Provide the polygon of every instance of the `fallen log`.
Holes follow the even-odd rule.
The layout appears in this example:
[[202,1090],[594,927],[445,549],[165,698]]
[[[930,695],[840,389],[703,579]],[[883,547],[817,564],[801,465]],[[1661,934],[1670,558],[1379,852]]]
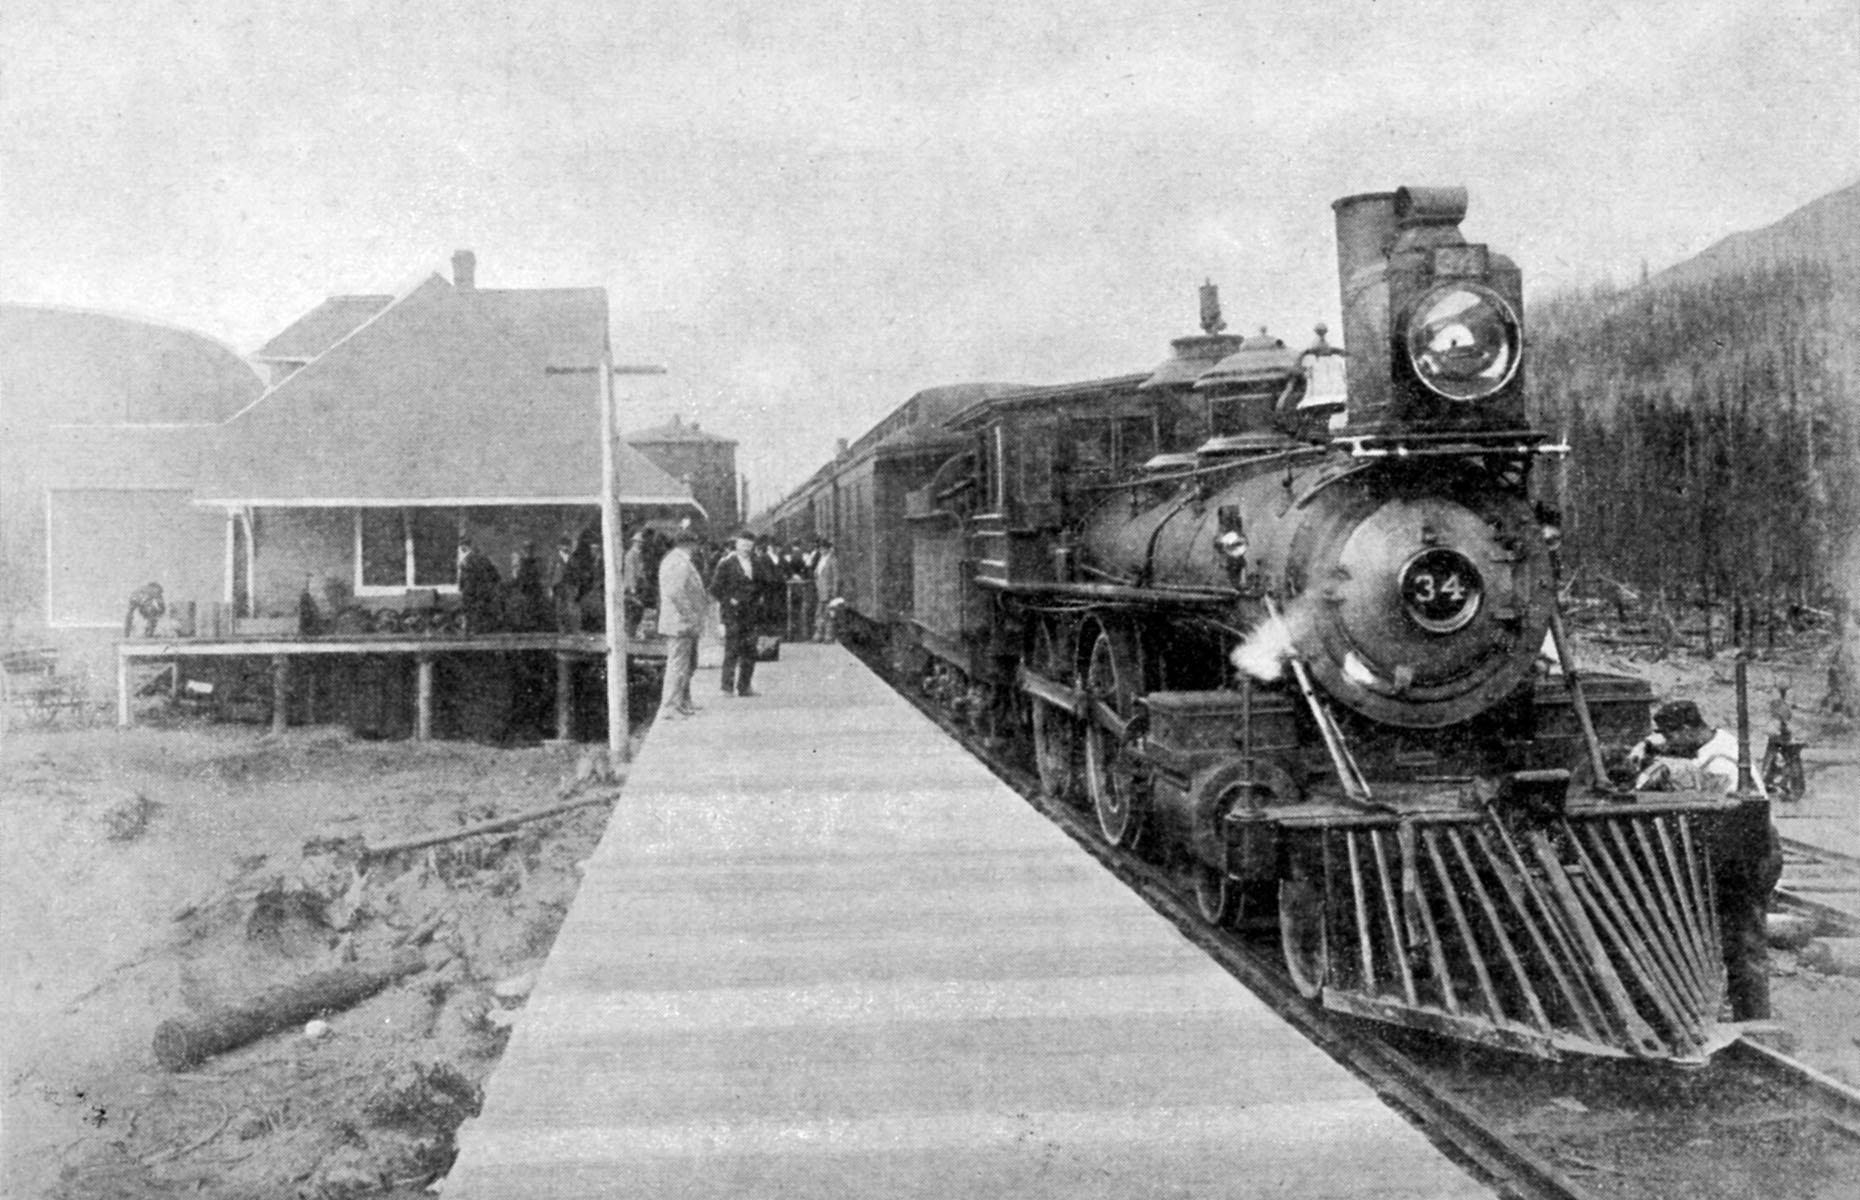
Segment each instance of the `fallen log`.
[[196,1016],[162,1021],[153,1034],[153,1051],[158,1062],[169,1071],[178,1071],[219,1053],[245,1045],[265,1035],[313,1017],[347,1009],[406,976],[423,970],[427,964],[421,952],[405,949],[380,962],[349,965],[307,975],[233,1005]]
[[446,907],[428,917],[425,921],[401,934],[393,942],[393,946],[421,946],[431,939],[444,922],[456,913],[456,907]]
[[362,859],[366,861],[404,851],[419,849],[474,836],[502,832],[524,824],[613,799],[616,793],[605,792],[510,816],[486,821],[442,833],[422,835],[377,846],[363,846]]

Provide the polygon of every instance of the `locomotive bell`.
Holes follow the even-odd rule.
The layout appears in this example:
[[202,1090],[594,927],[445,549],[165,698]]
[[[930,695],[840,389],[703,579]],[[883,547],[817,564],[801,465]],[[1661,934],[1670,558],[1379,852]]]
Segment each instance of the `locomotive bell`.
[[1481,244],[1466,242],[1458,229],[1468,202],[1463,187],[1408,188],[1348,197],[1335,202],[1345,340],[1352,350],[1347,364],[1349,399],[1345,436],[1389,436],[1517,431],[1524,428],[1521,277],[1514,263]]

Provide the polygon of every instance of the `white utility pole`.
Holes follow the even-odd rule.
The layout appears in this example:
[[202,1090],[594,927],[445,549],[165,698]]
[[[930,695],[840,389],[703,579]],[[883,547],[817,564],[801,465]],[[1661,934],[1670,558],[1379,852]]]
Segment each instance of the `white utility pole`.
[[614,375],[658,375],[667,372],[663,366],[614,365],[610,346],[604,346],[600,363],[594,367],[547,367],[546,374],[595,374],[598,378],[602,474],[601,507],[606,673],[607,736],[610,764],[616,767],[627,760],[627,662],[628,642],[624,616],[624,598],[621,593],[621,572],[625,547],[617,479],[618,420],[612,379]]
[[664,375],[663,366],[621,366],[613,364],[610,348],[606,349],[599,373],[602,422],[602,500],[604,623],[606,632],[606,694],[608,749],[611,764],[617,767],[628,760],[628,700],[627,667],[628,640],[621,587],[623,559],[626,545],[622,522],[616,467],[619,426],[613,375]]

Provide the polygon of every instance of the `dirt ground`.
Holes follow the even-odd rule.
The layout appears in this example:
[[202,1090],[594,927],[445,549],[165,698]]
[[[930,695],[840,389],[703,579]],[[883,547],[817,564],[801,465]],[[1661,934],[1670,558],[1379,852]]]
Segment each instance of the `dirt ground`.
[[[1780,831],[1789,838],[1794,816],[1834,817],[1860,829],[1860,730],[1853,720],[1823,711],[1833,640],[1824,633],[1810,633],[1763,646],[1750,661],[1747,673],[1753,756],[1760,757],[1775,723],[1769,714],[1780,684],[1788,687],[1793,735],[1806,744],[1807,795],[1799,803],[1773,805]],[[1850,1085],[1860,1086],[1860,978],[1819,970],[1812,947],[1796,950],[1772,949],[1772,1004],[1779,1032],[1764,1039]],[[1622,647],[1593,628],[1576,633],[1578,661],[1584,671],[1619,672],[1647,679],[1658,700],[1688,698],[1698,702],[1708,724],[1736,728],[1735,659],[1725,652],[1707,660],[1694,647],[1663,657],[1649,647]]]
[[[255,728],[152,715],[127,733],[99,725],[10,731],[0,749],[0,1063],[0,1192],[69,1200],[167,1196],[330,1198],[417,1195],[450,1164],[455,1128],[470,1114],[577,888],[579,865],[597,842],[619,782],[591,778],[593,758],[565,748],[497,749],[460,742],[366,742],[334,729],[301,729],[277,738]],[[301,1021],[175,1073],[158,1066],[150,1045],[159,1022],[238,1003],[311,973],[382,962],[398,947],[418,949],[428,966],[329,1018],[317,1037]],[[1750,679],[1760,741],[1776,683],[1792,682],[1799,731],[1811,744],[1811,800],[1837,811],[1860,795],[1860,731],[1812,711],[1825,689],[1826,644],[1810,638],[1755,662]],[[1860,980],[1821,973],[1785,951],[1775,957],[1776,1015],[1803,1059],[1860,1085]],[[1645,650],[1584,639],[1583,667],[1646,676],[1661,697],[1692,696],[1715,723],[1735,718],[1730,658],[1651,660]],[[579,795],[602,802],[510,831],[392,855],[358,870],[358,849],[549,805]]]
[[[565,749],[494,749],[467,743],[370,743],[327,728],[263,737],[258,727],[187,722],[122,732],[100,727],[8,732],[0,759],[0,1021],[5,1021],[0,1193],[22,1197],[333,1197],[415,1194],[450,1164],[455,1127],[473,1112],[526,987],[542,963],[576,891],[579,865],[597,842],[617,786],[591,776],[596,759]],[[309,974],[385,962],[397,947],[417,949],[427,966],[329,1019],[316,1038],[300,1018],[281,1031],[173,1073],[158,1066],[150,1045],[158,1022],[238,1004]],[[472,837],[359,864],[359,850],[581,797],[595,803],[503,834]]]

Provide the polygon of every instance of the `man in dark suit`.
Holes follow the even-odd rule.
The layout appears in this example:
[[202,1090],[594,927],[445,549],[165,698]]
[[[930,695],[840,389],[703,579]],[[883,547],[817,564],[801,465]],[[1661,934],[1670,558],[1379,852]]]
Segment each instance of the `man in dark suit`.
[[471,540],[462,538],[458,546],[458,587],[468,635],[496,632],[502,627],[503,606],[502,599],[502,577],[488,557],[478,551]]
[[782,550],[769,538],[765,536],[756,540],[753,556],[759,593],[760,617],[759,635],[778,640],[784,631],[786,612],[786,572]]
[[719,561],[712,576],[710,592],[719,605],[724,632],[724,653],[722,667],[722,689],[723,693],[746,697],[755,695],[751,687],[757,656],[757,637],[761,616],[761,582],[755,561],[755,537],[745,529],[735,534],[733,550]]
[[581,633],[580,602],[586,581],[585,562],[577,555],[575,538],[565,533],[558,541],[555,556],[547,581],[554,608],[557,631],[567,633]]

